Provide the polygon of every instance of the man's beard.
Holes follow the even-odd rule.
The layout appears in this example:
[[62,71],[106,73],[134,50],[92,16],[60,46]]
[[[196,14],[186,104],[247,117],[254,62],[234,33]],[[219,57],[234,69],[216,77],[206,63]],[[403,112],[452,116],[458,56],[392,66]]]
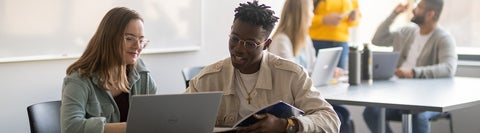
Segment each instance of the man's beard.
[[415,16],[411,19],[411,22],[415,23],[415,24],[419,25],[419,26],[424,24],[425,16],[424,14],[420,15],[415,15],[417,16],[413,15]]

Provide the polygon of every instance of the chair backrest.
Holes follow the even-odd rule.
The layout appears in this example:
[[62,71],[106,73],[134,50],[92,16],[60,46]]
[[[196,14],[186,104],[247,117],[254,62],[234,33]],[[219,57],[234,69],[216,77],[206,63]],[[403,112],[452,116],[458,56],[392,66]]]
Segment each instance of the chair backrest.
[[189,85],[189,81],[199,73],[204,67],[205,66],[197,66],[195,67],[189,67],[182,69],[182,74],[184,78],[186,85],[187,89]]
[[61,101],[51,101],[49,102],[44,102],[31,105],[27,107],[27,109],[29,120],[30,125],[31,133],[59,133],[61,132],[60,123],[60,111]]

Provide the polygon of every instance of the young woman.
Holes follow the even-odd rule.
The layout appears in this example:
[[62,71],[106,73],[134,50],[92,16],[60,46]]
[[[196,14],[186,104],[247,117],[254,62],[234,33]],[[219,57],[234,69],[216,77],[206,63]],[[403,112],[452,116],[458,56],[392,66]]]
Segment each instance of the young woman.
[[310,25],[311,20],[313,17],[313,4],[312,0],[286,0],[283,8],[281,18],[277,29],[272,38],[272,42],[269,48],[269,51],[279,56],[293,61],[301,65],[311,72],[313,68],[315,57],[315,52],[310,38],[308,32]]
[[63,83],[61,114],[61,126],[62,132],[68,133],[93,132],[102,133],[125,132],[126,122],[129,106],[129,100],[132,95],[147,94],[155,94],[157,89],[155,84],[144,64],[139,58],[143,48],[147,45],[148,41],[144,36],[143,18],[135,11],[124,7],[118,7],[110,10],[103,18],[96,32],[91,39],[87,47],[82,55],[78,60],[68,67]]
[[[307,69],[308,72],[311,73],[313,69],[315,58],[315,50],[309,35],[309,29],[311,25],[312,19],[314,17],[313,10],[313,0],[286,0],[283,8],[282,13],[278,27],[272,38],[272,43],[270,44],[269,51],[279,56],[293,61]],[[345,107],[337,105],[332,105],[342,123],[342,126],[340,131],[341,133],[348,132],[351,130],[346,128],[351,127],[347,124],[350,120],[350,116],[349,112]],[[337,68],[334,72],[333,76],[336,80],[343,75],[343,69]],[[316,58],[322,58],[321,56]]]

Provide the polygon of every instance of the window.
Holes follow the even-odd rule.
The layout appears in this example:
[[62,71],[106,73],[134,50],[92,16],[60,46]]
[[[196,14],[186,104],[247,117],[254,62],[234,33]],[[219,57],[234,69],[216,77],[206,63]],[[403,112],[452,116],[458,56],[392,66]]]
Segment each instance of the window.
[[457,46],[457,51],[459,54],[474,55],[480,55],[480,16],[477,14],[480,10],[480,1],[476,0],[445,0],[444,7],[443,11],[440,17],[440,24],[452,34],[456,40]]

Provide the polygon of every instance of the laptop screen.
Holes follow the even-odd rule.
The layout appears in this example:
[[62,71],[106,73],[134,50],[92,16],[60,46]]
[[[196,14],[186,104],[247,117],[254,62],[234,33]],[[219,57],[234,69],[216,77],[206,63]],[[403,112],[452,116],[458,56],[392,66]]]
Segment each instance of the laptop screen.
[[319,49],[318,52],[317,59],[316,57],[315,63],[311,76],[314,86],[325,86],[329,84],[333,77],[333,73],[336,68],[337,65],[343,48],[341,47],[333,47],[335,48],[331,48]]
[[373,71],[372,72],[374,81],[375,80],[387,80],[394,76],[395,69],[396,69],[399,56],[399,52],[374,52],[372,54],[373,65],[372,67]]
[[147,133],[170,132],[212,132],[214,128],[217,114],[221,98],[223,94],[222,92],[206,92],[204,93],[180,94],[156,95],[144,95],[132,96],[130,110],[128,115],[126,133]]

